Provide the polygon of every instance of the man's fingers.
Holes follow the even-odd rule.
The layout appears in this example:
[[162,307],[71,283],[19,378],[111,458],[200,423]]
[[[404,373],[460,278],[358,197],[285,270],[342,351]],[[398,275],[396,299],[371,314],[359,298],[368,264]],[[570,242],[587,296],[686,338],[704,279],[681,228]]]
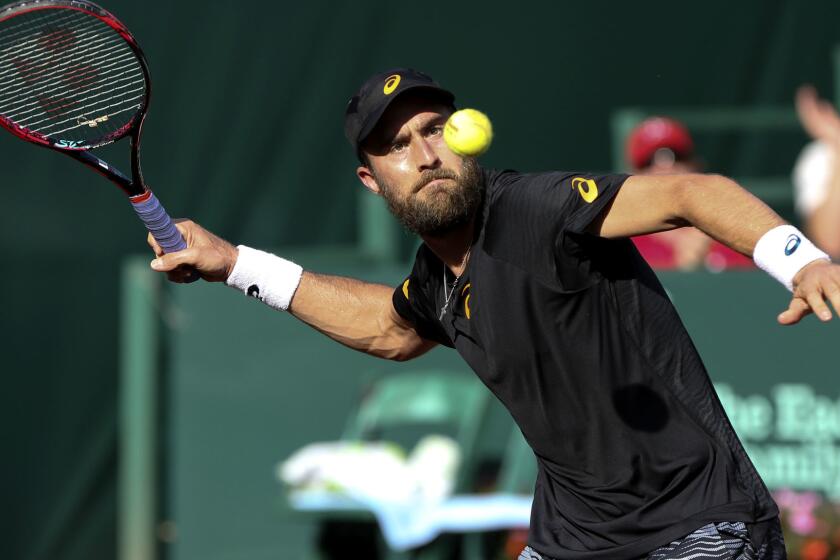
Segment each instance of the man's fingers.
[[830,310],[824,300],[821,292],[816,290],[809,292],[806,296],[807,302],[814,313],[821,321],[826,321],[830,320],[832,315]]
[[825,295],[830,302],[835,311],[835,313],[840,317],[840,287],[835,283],[831,283],[824,289]]
[[[155,250],[156,258],[149,264],[153,270],[166,273],[169,279],[174,282],[184,283],[196,281],[200,278],[210,282],[221,282],[227,279],[236,261],[238,254],[236,248],[229,243],[207,231],[188,219],[178,219],[175,224],[187,243],[187,249],[166,254],[161,251]],[[150,239],[149,244],[155,248],[156,244]]]
[[181,234],[185,241],[189,239],[191,234],[190,231],[190,226],[193,222],[189,220],[185,219],[178,219],[173,222],[176,228]]
[[795,296],[791,301],[788,308],[778,316],[778,323],[785,325],[790,325],[798,323],[801,319],[811,312],[810,306],[803,300]]
[[152,249],[156,256],[160,256],[164,254],[163,250],[157,241],[150,232],[147,236],[147,243]]
[[169,281],[177,283],[190,283],[199,279],[200,275],[195,269],[183,266],[179,266],[173,270],[166,273]]
[[182,266],[191,268],[195,266],[198,252],[195,248],[189,248],[177,252],[159,255],[151,262],[151,266],[155,271],[166,272],[172,271],[178,267]]

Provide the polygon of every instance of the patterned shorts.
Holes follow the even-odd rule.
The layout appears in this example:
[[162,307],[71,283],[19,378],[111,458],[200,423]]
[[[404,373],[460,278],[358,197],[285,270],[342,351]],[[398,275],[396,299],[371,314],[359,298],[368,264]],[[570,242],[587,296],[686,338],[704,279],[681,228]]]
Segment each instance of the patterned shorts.
[[[706,525],[687,535],[655,550],[647,555],[643,560],[784,560],[786,556],[781,531],[776,524],[757,553],[752,545],[748,531],[743,522],[719,522]],[[519,560],[552,560],[544,557],[529,547],[526,547],[519,556]]]

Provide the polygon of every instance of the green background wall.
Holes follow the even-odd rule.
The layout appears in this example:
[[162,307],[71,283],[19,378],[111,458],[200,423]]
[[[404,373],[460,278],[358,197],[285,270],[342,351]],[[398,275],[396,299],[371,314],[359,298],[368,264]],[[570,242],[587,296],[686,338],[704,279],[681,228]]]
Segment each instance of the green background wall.
[[[144,141],[145,176],[174,215],[190,216],[232,240],[262,247],[351,244],[358,239],[357,209],[359,198],[352,156],[340,132],[345,102],[368,73],[403,64],[425,70],[458,94],[459,104],[482,108],[493,118],[498,139],[483,161],[486,165],[533,170],[557,168],[607,170],[611,167],[609,117],[617,107],[790,105],[795,86],[808,80],[833,97],[830,49],[840,40],[840,5],[833,1],[712,1],[694,4],[593,2],[238,2],[229,1],[153,3],[103,0],[138,36],[150,61],[155,89]],[[144,251],[144,234],[119,194],[103,180],[64,157],[2,135],[0,141],[2,207],[6,218],[0,224],[3,263],[0,335],[5,384],[0,405],[3,444],[0,556],[18,559],[113,558],[115,550],[119,269],[126,255]],[[801,132],[770,134],[707,134],[697,139],[710,169],[737,176],[786,174],[805,138]]]

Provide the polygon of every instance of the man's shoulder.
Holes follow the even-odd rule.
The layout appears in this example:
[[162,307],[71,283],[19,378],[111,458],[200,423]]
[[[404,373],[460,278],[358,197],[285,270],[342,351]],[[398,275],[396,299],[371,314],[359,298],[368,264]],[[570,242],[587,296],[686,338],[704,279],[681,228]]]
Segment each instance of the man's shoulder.
[[550,186],[559,184],[565,181],[569,181],[578,176],[588,176],[592,174],[572,171],[554,170],[549,171],[523,172],[511,169],[482,168],[485,183],[488,193],[498,193],[503,192],[509,187],[525,187],[531,185],[541,185]]
[[511,169],[483,169],[486,193],[486,198],[490,206],[498,208],[510,205],[516,207],[522,204],[539,204],[546,194],[550,193],[565,183],[571,184],[572,179],[581,174],[573,172],[563,171],[522,172]]
[[610,190],[619,188],[629,175],[622,173],[600,173],[556,170],[525,173],[509,169],[483,169],[487,197],[491,204],[503,199],[512,199],[524,201],[540,200],[547,194],[567,195],[572,192],[582,192],[585,201],[590,202],[589,197],[594,198],[603,186]]
[[522,172],[512,169],[482,168],[482,172],[484,176],[485,183],[488,187],[496,187],[514,183],[547,180],[562,180],[563,178],[575,176],[575,172],[556,170],[532,172]]

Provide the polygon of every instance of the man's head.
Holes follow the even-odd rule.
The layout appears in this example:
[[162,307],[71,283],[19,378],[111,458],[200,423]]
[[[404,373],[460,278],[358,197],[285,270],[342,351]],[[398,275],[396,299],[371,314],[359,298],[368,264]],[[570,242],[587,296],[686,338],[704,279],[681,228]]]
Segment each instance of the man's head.
[[443,235],[469,223],[481,203],[483,184],[477,162],[472,158],[462,158],[450,150],[443,140],[443,128],[449,115],[454,111],[454,96],[424,74],[412,70],[398,69],[375,75],[369,79],[349,102],[345,118],[345,133],[361,162],[357,170],[358,177],[369,190],[384,197],[392,213],[410,230],[421,235],[434,237]]
[[652,117],[644,121],[634,128],[627,139],[626,148],[627,159],[630,163],[635,173],[644,174],[662,174],[685,173],[697,171],[699,166],[694,156],[694,147],[692,138],[684,125],[676,120],[664,117]]

